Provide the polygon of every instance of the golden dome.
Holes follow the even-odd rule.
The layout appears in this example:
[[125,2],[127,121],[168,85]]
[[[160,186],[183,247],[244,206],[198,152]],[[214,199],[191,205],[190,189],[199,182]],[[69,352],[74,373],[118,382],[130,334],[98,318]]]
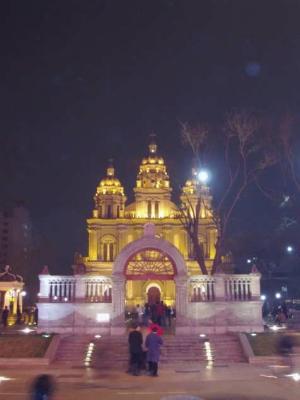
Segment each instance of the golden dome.
[[169,189],[170,187],[169,178],[164,161],[164,159],[157,154],[157,146],[152,136],[152,139],[149,145],[149,155],[143,158],[140,166],[137,178],[137,188],[146,188]]
[[193,179],[188,179],[182,189],[182,193],[188,195],[193,195],[197,193],[198,183],[195,178],[191,178]]
[[113,195],[115,194],[124,196],[124,189],[120,182],[118,178],[115,177],[115,170],[111,162],[108,168],[107,169],[107,176],[101,180],[97,188],[96,196],[97,195]]

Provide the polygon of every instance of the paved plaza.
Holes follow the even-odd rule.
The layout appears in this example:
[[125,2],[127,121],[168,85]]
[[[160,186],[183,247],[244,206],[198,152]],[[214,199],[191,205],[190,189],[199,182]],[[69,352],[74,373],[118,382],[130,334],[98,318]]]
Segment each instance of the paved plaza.
[[[296,382],[287,377],[279,378],[271,377],[275,374],[271,367],[256,367],[245,364],[233,364],[231,365],[219,365],[211,369],[207,369],[203,366],[192,365],[179,368],[162,367],[158,378],[149,377],[144,375],[137,377],[130,376],[123,372],[117,371],[75,368],[71,369],[52,366],[44,370],[27,368],[19,369],[1,369],[0,399],[24,399],[28,398],[30,383],[37,374],[48,373],[55,377],[57,384],[57,389],[54,400],[111,400],[120,399],[124,400],[147,399],[158,400],[165,396],[188,394],[198,396],[202,399],[209,400],[299,400],[299,394],[300,382]],[[8,378],[12,380],[2,380]]]

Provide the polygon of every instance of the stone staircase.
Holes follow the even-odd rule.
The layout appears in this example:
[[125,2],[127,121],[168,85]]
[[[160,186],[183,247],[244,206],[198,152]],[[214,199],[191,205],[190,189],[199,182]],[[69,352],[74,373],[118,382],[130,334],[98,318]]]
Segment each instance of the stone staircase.
[[85,357],[86,355],[88,346],[90,342],[94,341],[94,337],[87,335],[70,335],[66,336],[63,336],[59,345],[55,358],[55,363],[74,367],[84,366]]
[[213,354],[214,362],[217,363],[233,363],[246,362],[246,358],[243,352],[239,338],[237,334],[229,333],[225,334],[217,334],[208,336]]
[[[195,365],[199,364],[206,365],[210,359],[215,364],[233,363],[246,361],[242,351],[238,336],[234,334],[225,334],[221,335],[208,335],[205,337],[200,337],[195,335],[181,336],[163,335],[164,344],[161,350],[161,364],[170,367]],[[68,336],[63,338],[58,349],[56,357],[56,362],[71,366],[85,366],[87,352],[89,343],[93,342],[94,344],[89,365],[91,367],[102,369],[127,369],[129,356],[128,351],[127,336],[103,336],[99,339],[96,339],[92,336]]]

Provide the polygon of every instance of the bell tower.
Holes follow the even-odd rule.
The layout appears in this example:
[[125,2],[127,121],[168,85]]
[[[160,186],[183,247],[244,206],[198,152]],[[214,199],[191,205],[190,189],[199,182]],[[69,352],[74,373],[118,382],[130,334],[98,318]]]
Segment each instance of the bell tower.
[[120,218],[124,218],[124,211],[125,207],[126,197],[124,193],[124,189],[119,180],[115,175],[115,169],[113,165],[113,160],[109,160],[109,163],[107,169],[106,177],[101,180],[97,188],[96,193],[94,197],[95,204],[95,208],[93,214],[95,218],[112,219]]
[[151,133],[148,148],[148,155],[144,157],[140,165],[134,190],[136,205],[136,218],[162,218],[169,217],[171,212],[170,207],[171,194],[172,190],[170,186],[170,181],[164,161],[164,159],[158,155],[158,148],[155,135]]

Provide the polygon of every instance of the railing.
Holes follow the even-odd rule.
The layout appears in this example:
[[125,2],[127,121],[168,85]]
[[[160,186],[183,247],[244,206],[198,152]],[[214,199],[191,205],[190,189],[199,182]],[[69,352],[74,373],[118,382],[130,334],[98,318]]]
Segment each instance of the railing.
[[71,301],[75,298],[75,294],[76,284],[75,279],[71,277],[67,278],[49,280],[48,284],[49,290],[49,295],[48,296],[51,301]]
[[90,279],[85,281],[85,295],[86,301],[90,302],[111,303],[112,301],[112,287],[111,283],[106,280],[106,281],[94,279]]
[[190,301],[193,302],[199,302],[214,301],[215,299],[215,281],[213,277],[207,276],[198,276],[190,279]]
[[110,303],[112,302],[112,284],[110,278],[99,276],[88,277],[84,276],[62,276],[40,275],[40,291],[39,296],[40,302],[87,302]]
[[226,300],[231,301],[248,301],[252,299],[251,283],[251,276],[231,276],[227,278],[225,278],[225,296]]
[[189,282],[189,301],[193,303],[219,301],[246,301],[259,300],[260,296],[260,274],[256,273],[249,274],[215,274],[214,276],[198,275],[190,277]]

